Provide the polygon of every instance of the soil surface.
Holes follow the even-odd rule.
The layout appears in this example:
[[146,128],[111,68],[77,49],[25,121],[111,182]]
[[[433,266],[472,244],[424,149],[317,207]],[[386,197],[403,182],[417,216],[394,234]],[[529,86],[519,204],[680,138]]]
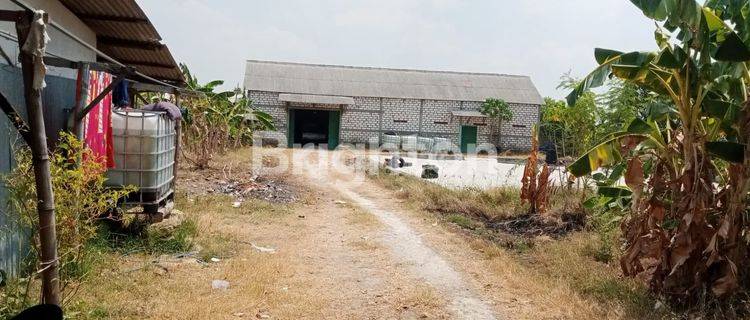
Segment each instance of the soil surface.
[[[292,174],[286,176],[288,183],[312,192],[313,200],[308,195],[308,205],[294,214],[305,227],[299,231],[303,236],[290,248],[290,243],[278,234],[279,238],[266,241],[282,250],[293,250],[298,270],[289,281],[293,283],[307,283],[308,294],[314,294],[325,301],[322,315],[326,318],[367,319],[388,319],[399,318],[488,319],[505,318],[501,307],[482,294],[488,284],[481,284],[463,269],[455,265],[454,261],[466,259],[466,251],[473,251],[464,244],[460,258],[439,246],[454,242],[450,233],[441,232],[437,224],[423,219],[403,208],[393,193],[376,185],[364,176],[363,168],[355,166],[356,162],[346,156],[330,157],[331,153],[324,153],[322,161],[315,156],[293,161]],[[434,238],[428,239],[424,236],[427,231]]]
[[[560,318],[561,313],[569,313],[568,304],[533,295],[525,281],[516,279],[517,267],[497,264],[502,252],[489,257],[487,252],[495,249],[431,215],[411,210],[394,192],[385,189],[365,177],[363,165],[346,152],[301,154],[273,151],[278,156],[289,156],[290,171],[272,174],[250,170],[249,164],[200,172],[187,172],[180,178],[180,185],[189,194],[221,193],[233,195],[237,199],[248,197],[266,198],[244,190],[248,185],[273,183],[279,189],[269,188],[275,195],[288,193],[293,212],[261,220],[236,216],[213,218],[211,232],[228,236],[242,244],[238,255],[224,258],[201,269],[177,269],[167,274],[190,273],[200,287],[214,279],[226,279],[232,286],[224,293],[213,292],[199,297],[202,305],[177,311],[171,306],[196,299],[188,294],[196,284],[176,276],[160,284],[165,287],[182,286],[188,291],[170,291],[173,296],[163,298],[168,304],[152,306],[151,311],[135,311],[144,318],[201,318],[207,315],[221,319],[234,319],[241,315],[275,319],[523,319]],[[255,275],[261,279],[274,278],[264,287],[256,287],[253,273],[275,270],[275,276]],[[251,210],[256,203],[249,201],[236,206],[227,203],[227,210]],[[265,297],[261,302],[247,298],[248,291]]]

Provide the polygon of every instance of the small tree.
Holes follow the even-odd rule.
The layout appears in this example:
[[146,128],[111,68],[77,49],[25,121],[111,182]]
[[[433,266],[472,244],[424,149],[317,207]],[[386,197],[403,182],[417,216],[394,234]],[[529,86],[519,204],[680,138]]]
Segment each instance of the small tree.
[[485,115],[492,119],[497,119],[498,123],[498,129],[496,132],[497,136],[493,137],[493,141],[499,141],[498,137],[500,136],[501,125],[503,121],[509,121],[513,119],[513,114],[508,103],[502,99],[496,98],[488,98],[482,105],[480,112]]

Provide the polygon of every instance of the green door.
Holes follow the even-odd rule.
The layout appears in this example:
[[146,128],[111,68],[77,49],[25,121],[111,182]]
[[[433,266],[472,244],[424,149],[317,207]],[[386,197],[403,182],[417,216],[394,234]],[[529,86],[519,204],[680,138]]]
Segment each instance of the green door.
[[294,109],[289,109],[288,112],[288,125],[287,132],[288,144],[288,148],[292,148],[294,144],[295,128],[295,114]]
[[339,135],[340,127],[341,111],[329,111],[328,132],[328,146],[329,150],[334,150],[339,144]]
[[460,138],[461,148],[461,152],[466,154],[476,152],[477,136],[477,126],[471,126],[465,125],[461,127]]

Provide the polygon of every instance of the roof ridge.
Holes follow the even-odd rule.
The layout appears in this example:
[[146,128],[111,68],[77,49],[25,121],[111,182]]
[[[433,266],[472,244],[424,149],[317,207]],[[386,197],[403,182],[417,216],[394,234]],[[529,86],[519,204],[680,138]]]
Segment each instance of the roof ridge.
[[494,76],[507,77],[530,78],[530,76],[522,75],[505,74],[495,73],[469,72],[451,71],[436,70],[416,69],[398,68],[376,67],[353,66],[347,65],[322,64],[279,61],[261,60],[249,59],[245,61],[248,62],[263,63],[285,65],[295,65],[319,67],[328,67],[348,69],[369,70],[376,70],[397,71],[410,72],[433,73],[453,74],[464,75],[477,75]]

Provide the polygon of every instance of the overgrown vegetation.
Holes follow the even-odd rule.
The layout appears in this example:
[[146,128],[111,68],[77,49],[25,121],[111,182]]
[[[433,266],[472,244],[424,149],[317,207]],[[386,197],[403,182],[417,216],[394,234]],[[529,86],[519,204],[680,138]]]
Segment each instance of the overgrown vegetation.
[[[588,195],[575,190],[550,188],[547,226],[540,224],[540,220],[529,219],[529,205],[521,203],[519,196],[521,192],[518,188],[502,188],[485,190],[473,189],[454,190],[407,175],[381,173],[371,177],[416,209],[435,213],[445,221],[466,230],[470,234],[484,240],[475,242],[477,249],[485,254],[489,259],[501,261],[496,272],[513,274],[527,284],[531,281],[542,286],[541,290],[550,291],[560,285],[592,302],[590,307],[603,315],[616,315],[627,318],[654,318],[667,317],[669,312],[667,308],[654,309],[655,302],[648,292],[647,288],[636,281],[628,279],[621,279],[621,274],[612,260],[622,254],[616,241],[604,241],[598,234],[598,227],[595,223],[583,228],[585,217],[591,214],[580,204]],[[519,264],[519,270],[508,263]],[[570,222],[577,218],[575,224]]]
[[198,169],[206,169],[214,155],[223,154],[231,148],[236,148],[252,144],[252,135],[255,130],[275,130],[272,117],[265,113],[253,107],[252,101],[246,96],[245,91],[239,88],[232,91],[216,92],[218,86],[223,84],[223,80],[216,80],[203,84],[199,83],[197,77],[192,74],[186,65],[180,64],[181,68],[187,80],[187,88],[205,94],[200,97],[188,97],[183,105],[189,109],[184,119],[183,144],[184,156]]
[[370,177],[387,188],[395,191],[396,197],[406,200],[419,209],[444,215],[447,219],[457,224],[462,224],[456,216],[462,216],[473,219],[493,229],[500,229],[518,227],[517,234],[522,235],[534,236],[543,234],[555,236],[572,231],[583,226],[583,222],[587,213],[580,203],[587,195],[577,190],[564,190],[560,188],[550,188],[547,195],[548,199],[545,218],[538,221],[527,221],[530,204],[522,202],[519,188],[507,187],[495,188],[484,190],[475,188],[451,189],[432,183],[425,182],[415,177],[399,174],[392,174],[384,171]]
[[[607,136],[620,130],[638,116],[647,113],[649,109],[661,107],[668,100],[661,97],[649,94],[647,90],[640,88],[633,84],[615,79],[607,83],[607,90],[599,93],[589,91],[585,92],[577,99],[573,105],[568,105],[566,101],[546,98],[543,106],[539,131],[542,147],[554,147],[559,157],[572,158],[577,157]],[[573,90],[581,81],[573,78],[568,73],[561,77],[561,82],[558,88]]]
[[697,308],[716,306],[713,311],[722,317],[733,317],[746,312],[744,305],[731,303],[750,285],[748,238],[748,192],[750,188],[750,112],[747,95],[750,32],[747,10],[750,6],[747,1],[711,0],[702,5],[692,0],[663,0],[659,1],[631,1],[648,17],[657,22],[656,39],[659,50],[655,52],[623,52],[598,48],[595,53],[599,67],[582,81],[568,98],[569,105],[574,105],[594,87],[602,85],[607,77],[616,77],[646,93],[654,99],[669,101],[646,110],[623,130],[609,135],[602,142],[571,166],[571,172],[578,176],[590,174],[602,166],[625,166],[624,180],[627,186],[605,185],[600,187],[598,201],[620,220],[627,247],[620,261],[625,275],[642,278],[653,291],[679,306]]
[[[79,282],[92,271],[91,266],[97,258],[97,251],[89,245],[97,235],[98,221],[103,214],[115,209],[120,198],[133,191],[133,187],[116,190],[105,188],[104,165],[96,160],[90,150],[86,148],[72,134],[62,133],[57,148],[51,157],[51,175],[55,198],[57,229],[57,243],[59,262],[61,291],[64,304],[76,293]],[[21,230],[28,230],[32,253],[28,260],[26,274],[6,288],[0,290],[0,317],[7,316],[36,303],[34,295],[38,291],[36,279],[40,270],[38,226],[34,177],[30,151],[26,148],[21,148],[16,153],[17,162],[14,171],[3,179],[9,193],[10,217]]]

